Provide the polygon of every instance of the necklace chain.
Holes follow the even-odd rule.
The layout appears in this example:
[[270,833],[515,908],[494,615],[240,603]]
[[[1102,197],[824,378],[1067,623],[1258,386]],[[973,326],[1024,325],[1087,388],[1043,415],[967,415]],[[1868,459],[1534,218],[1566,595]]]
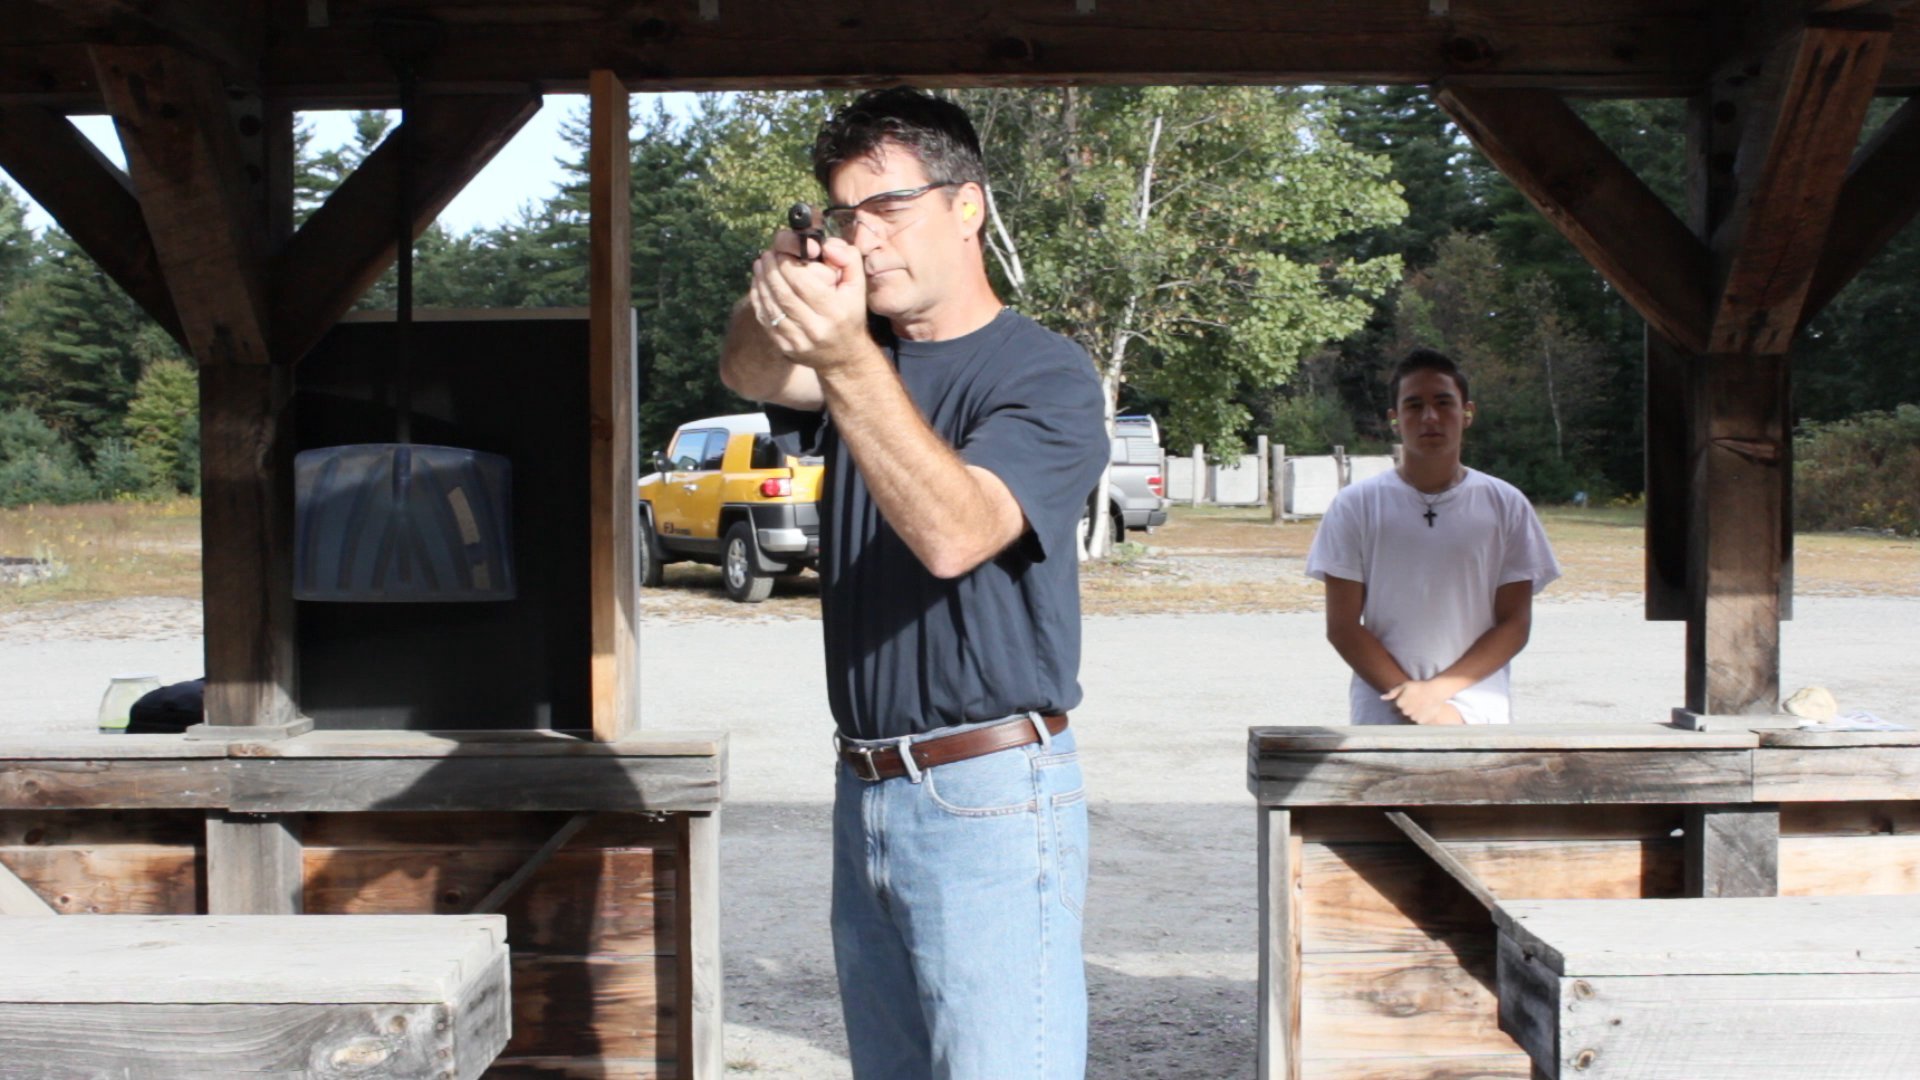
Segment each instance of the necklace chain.
[[1426,521],[1428,527],[1433,528],[1438,515],[1435,508],[1456,492],[1467,475],[1467,470],[1462,466],[1448,485],[1431,496],[1408,483],[1412,489],[1425,506],[1425,512],[1421,515]]

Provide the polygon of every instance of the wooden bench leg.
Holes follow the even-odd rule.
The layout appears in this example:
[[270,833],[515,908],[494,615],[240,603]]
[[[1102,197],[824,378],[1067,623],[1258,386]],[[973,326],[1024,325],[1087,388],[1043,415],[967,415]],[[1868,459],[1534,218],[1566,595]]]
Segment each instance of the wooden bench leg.
[[206,823],[207,906],[209,914],[291,915],[303,913],[302,846],[298,830],[299,815],[248,814],[210,811]]
[[725,1073],[724,1027],[719,896],[719,811],[678,815],[680,844],[685,862],[679,888],[678,920],[681,944],[679,987],[680,1076],[689,1080],[721,1080]]
[[1699,807],[1688,810],[1685,828],[1687,896],[1700,898],[1778,896],[1778,858],[1780,819],[1778,804],[1754,804],[1741,806]]
[[1300,1005],[1301,967],[1299,894],[1301,879],[1301,842],[1291,831],[1290,811],[1259,807],[1259,996],[1257,1080],[1298,1080],[1300,1074]]

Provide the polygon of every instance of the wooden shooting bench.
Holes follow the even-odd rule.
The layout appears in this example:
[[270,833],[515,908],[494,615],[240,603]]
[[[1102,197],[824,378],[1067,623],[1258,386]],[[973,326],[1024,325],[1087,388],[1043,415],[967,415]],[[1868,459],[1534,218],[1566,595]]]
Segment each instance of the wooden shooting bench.
[[[1769,727],[1697,731],[1653,725],[1474,727],[1262,727],[1249,732],[1249,786],[1260,812],[1260,1077],[1372,1080],[1405,1077],[1853,1077],[1909,1075],[1920,1050],[1920,1028],[1887,1019],[1920,1003],[1920,733],[1817,733]],[[1856,1032],[1843,1053],[1834,1049],[1833,1031]]]
[[[133,1066],[144,1076],[336,1075],[277,1068],[287,1055],[344,1055],[338,1075],[442,1077],[445,1061],[417,1054],[448,1048],[463,1079],[476,1059],[494,1075],[718,1076],[719,1016],[718,814],[725,786],[726,737],[693,733],[654,734],[598,743],[546,732],[320,731],[278,740],[202,740],[156,735],[0,741],[0,917],[0,977],[0,1076],[96,1076]],[[175,937],[165,952],[180,979],[151,990],[111,989],[127,965],[88,968],[131,938]],[[477,918],[492,934],[511,979],[447,987]],[[35,959],[74,975],[67,989],[49,985],[6,942],[37,940]],[[408,1018],[444,1005],[458,1041],[442,1044]],[[268,989],[287,1009],[229,1009]],[[366,1024],[401,1016],[412,1034],[366,1033]],[[250,925],[253,946],[237,950],[229,930],[193,929]],[[205,1034],[222,1056],[196,1059],[187,1043]],[[233,920],[217,914],[263,909],[299,914]],[[408,971],[426,972],[408,997],[395,996]],[[16,1032],[46,1033],[22,1059]],[[157,1028],[147,1022],[154,1009],[187,1023]],[[413,947],[383,947],[399,926]],[[715,1064],[711,1073],[694,1068],[693,1047]],[[215,965],[229,980],[185,976]],[[126,918],[31,918],[85,913]],[[344,966],[294,960],[338,956]],[[440,957],[439,975],[419,965]]]

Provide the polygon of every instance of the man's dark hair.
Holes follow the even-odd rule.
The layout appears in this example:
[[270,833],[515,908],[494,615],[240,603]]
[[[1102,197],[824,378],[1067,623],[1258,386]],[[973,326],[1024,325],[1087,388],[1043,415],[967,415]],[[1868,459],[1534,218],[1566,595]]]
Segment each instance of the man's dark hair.
[[824,189],[833,170],[846,162],[873,157],[883,143],[894,143],[910,150],[920,160],[931,182],[974,182],[985,188],[987,177],[978,136],[966,113],[957,104],[908,87],[867,91],[835,112],[820,130],[811,153],[815,178]]
[[1399,404],[1399,390],[1402,379],[1408,375],[1421,371],[1432,371],[1448,376],[1455,382],[1462,404],[1470,399],[1467,377],[1454,360],[1436,350],[1422,347],[1414,349],[1396,365],[1391,377],[1390,394],[1390,407],[1397,408]]

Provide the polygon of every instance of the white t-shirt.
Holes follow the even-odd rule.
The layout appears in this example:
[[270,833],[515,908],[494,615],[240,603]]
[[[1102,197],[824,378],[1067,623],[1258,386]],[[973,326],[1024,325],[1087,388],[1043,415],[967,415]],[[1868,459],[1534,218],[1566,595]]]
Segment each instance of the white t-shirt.
[[[1362,621],[1412,679],[1432,679],[1454,663],[1494,624],[1493,601],[1498,586],[1530,580],[1535,594],[1560,576],[1560,569],[1536,514],[1524,496],[1509,483],[1469,468],[1463,481],[1440,496],[1423,496],[1394,470],[1362,481],[1339,492],[1324,517],[1309,551],[1307,573],[1321,582],[1332,576],[1365,584]],[[1510,722],[1510,670],[1505,667],[1450,700],[1469,724]],[[1352,724],[1405,723],[1393,704],[1356,674],[1350,688]]]

